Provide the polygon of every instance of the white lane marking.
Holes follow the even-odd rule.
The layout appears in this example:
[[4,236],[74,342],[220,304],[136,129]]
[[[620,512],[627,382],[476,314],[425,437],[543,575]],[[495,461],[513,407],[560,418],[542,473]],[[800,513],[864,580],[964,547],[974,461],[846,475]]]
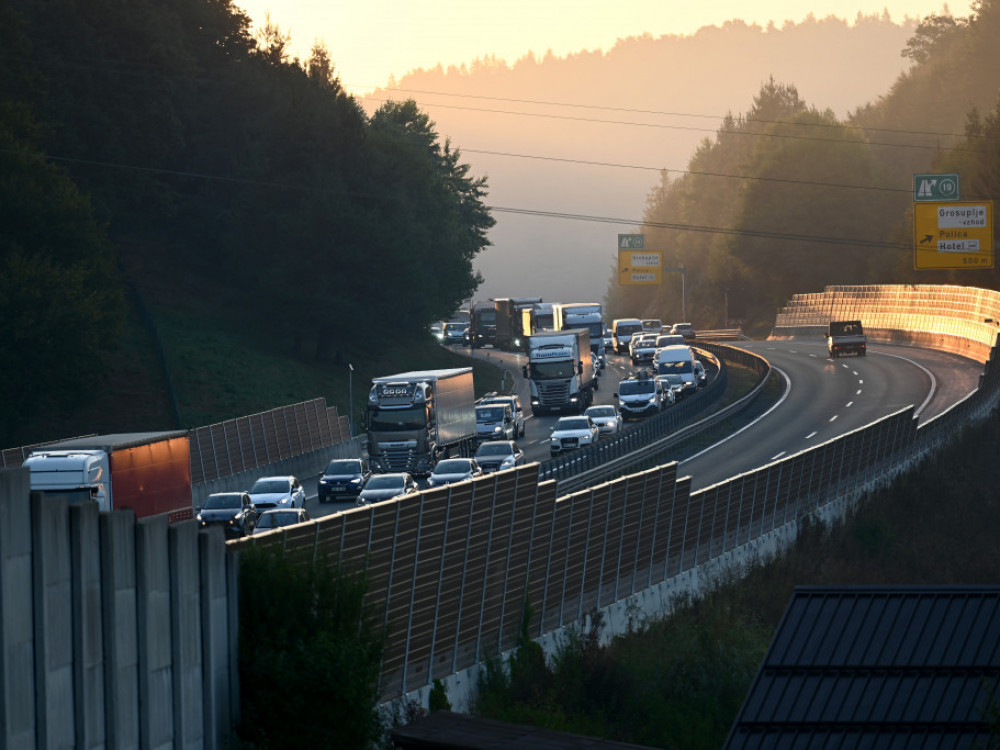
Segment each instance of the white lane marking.
[[875,354],[882,356],[893,357],[907,362],[921,369],[929,378],[931,382],[931,386],[927,396],[920,406],[915,409],[914,416],[919,416],[921,412],[925,409],[933,397],[936,391],[936,379],[932,372],[918,362],[903,356],[880,351],[876,351]]
[[856,395],[860,395],[862,393],[862,389],[860,389],[856,391]]
[[852,406],[854,402],[852,401],[850,402],[848,402],[845,406],[845,408],[848,408]]
[[817,431],[814,431],[803,438],[809,440],[817,434]]
[[781,451],[769,460],[774,461],[780,458],[785,455],[786,451]]
[[859,382],[859,386],[860,385],[864,383],[864,381],[863,379],[859,379],[858,384]]
[[838,417],[838,415],[833,415],[829,420],[831,423],[835,421]]
[[772,365],[772,369],[779,373],[785,379],[786,387],[782,397],[771,408],[754,420],[740,429],[730,434],[714,444],[691,456],[680,464],[682,464],[692,460],[715,448],[758,423],[770,414],[782,404],[787,398],[791,390],[791,382],[789,376],[782,370]]

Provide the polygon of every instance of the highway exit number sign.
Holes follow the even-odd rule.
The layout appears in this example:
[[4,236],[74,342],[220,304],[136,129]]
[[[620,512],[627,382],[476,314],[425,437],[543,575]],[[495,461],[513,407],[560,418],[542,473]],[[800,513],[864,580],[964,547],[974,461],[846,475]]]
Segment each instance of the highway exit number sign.
[[929,202],[956,201],[960,199],[959,178],[958,173],[935,174],[914,174],[913,197],[914,202]]

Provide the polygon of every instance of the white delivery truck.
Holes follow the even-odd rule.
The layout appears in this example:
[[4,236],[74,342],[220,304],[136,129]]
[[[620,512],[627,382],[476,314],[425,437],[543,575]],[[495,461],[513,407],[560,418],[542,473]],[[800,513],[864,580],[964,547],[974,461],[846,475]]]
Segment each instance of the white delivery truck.
[[582,329],[536,333],[528,338],[528,362],[523,368],[524,377],[529,380],[531,412],[536,415],[557,412],[567,412],[581,413],[592,403],[594,391],[597,387],[596,375],[590,350],[590,330]]

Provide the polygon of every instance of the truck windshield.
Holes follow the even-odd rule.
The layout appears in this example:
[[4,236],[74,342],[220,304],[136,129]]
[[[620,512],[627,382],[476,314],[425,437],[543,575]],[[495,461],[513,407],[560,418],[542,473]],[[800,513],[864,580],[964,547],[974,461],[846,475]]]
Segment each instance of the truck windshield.
[[376,413],[370,413],[370,429],[380,431],[403,431],[423,429],[426,425],[426,412],[424,406],[416,406],[399,409],[381,409]]
[[562,360],[558,361],[543,361],[533,362],[531,366],[532,378],[536,380],[555,379],[564,379],[573,377],[575,373],[574,361],[569,360]]

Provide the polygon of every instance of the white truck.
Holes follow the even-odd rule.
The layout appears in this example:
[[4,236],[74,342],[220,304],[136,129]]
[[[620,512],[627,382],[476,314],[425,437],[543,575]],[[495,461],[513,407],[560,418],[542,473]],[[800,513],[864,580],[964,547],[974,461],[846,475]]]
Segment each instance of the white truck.
[[380,472],[408,472],[417,476],[430,475],[439,459],[448,457],[453,453],[464,456],[473,455],[477,432],[472,367],[405,372],[373,379],[368,402],[368,452],[370,465]]
[[524,376],[529,381],[531,411],[534,415],[557,412],[581,413],[592,403],[593,393],[597,388],[597,380],[592,357],[589,350],[590,333],[585,329],[536,333],[528,338],[528,363],[522,368]]
[[46,495],[67,496],[71,502],[96,501],[100,511],[131,509],[137,518],[165,514],[173,521],[192,517],[193,509],[189,434],[186,430],[165,432],[118,433],[69,439],[50,444],[32,451],[23,465],[30,469],[30,488]]
[[603,308],[600,303],[562,303],[553,305],[553,331],[559,331],[582,328],[588,329],[590,348],[599,367],[603,368],[606,363],[606,358],[604,338],[604,329]]

